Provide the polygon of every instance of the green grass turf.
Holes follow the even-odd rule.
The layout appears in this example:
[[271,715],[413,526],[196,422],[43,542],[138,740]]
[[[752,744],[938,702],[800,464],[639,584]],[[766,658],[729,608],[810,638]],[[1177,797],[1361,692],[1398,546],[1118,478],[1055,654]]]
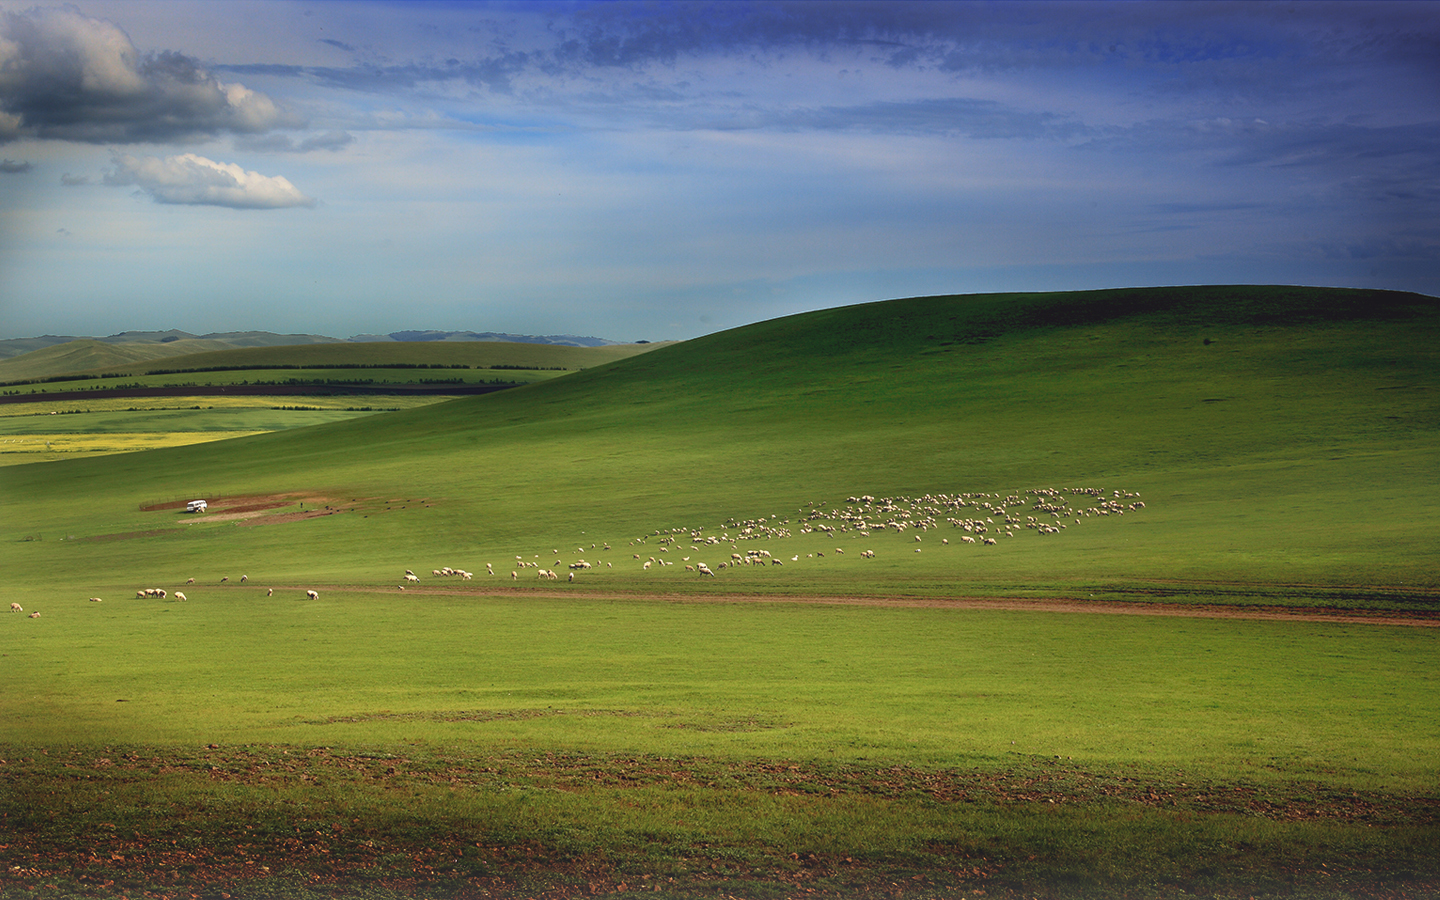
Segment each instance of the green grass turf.
[[[462,366],[485,369],[495,365],[513,369],[568,370],[585,368],[643,353],[664,344],[623,344],[591,348],[504,342],[415,342],[333,343],[203,350],[174,354],[177,344],[113,344],[84,340],[39,350],[0,362],[0,383],[77,374],[115,374],[144,379],[150,371],[275,366]],[[203,384],[220,375],[212,371],[189,373],[189,378]],[[345,368],[341,377],[364,377],[386,373]],[[411,370],[408,377],[437,377],[434,372]],[[291,377],[312,374],[307,370],[290,372]],[[214,342],[183,342],[210,346]],[[89,380],[88,387],[103,383]]]
[[214,583],[183,586],[187,602],[108,595],[103,603],[24,597],[43,617],[5,616],[3,720],[36,743],[166,744],[275,742],[305,746],[388,746],[412,741],[493,751],[540,746],[582,752],[955,766],[1016,755],[1064,756],[1094,767],[1136,762],[1234,778],[1273,775],[1412,790],[1431,784],[1440,747],[1440,675],[1433,670],[1437,639],[1433,629],[1026,612],[474,597],[323,590],[320,601],[306,601],[298,588],[282,587],[272,598],[253,583],[244,587]]
[[[630,759],[672,758],[666,765],[813,772],[832,764],[859,767],[870,792],[891,764],[929,773],[1062,756],[1077,768],[1062,800],[1092,780],[1139,778],[1179,797],[1183,784],[1285,793],[1265,822],[1332,805],[1348,790],[1368,809],[1431,809],[1434,796],[1436,631],[1380,626],[1212,621],[944,609],[944,598],[974,594],[1434,609],[1440,528],[1433,474],[1440,469],[1436,300],[1407,294],[1233,287],[918,299],[840,309],[763,323],[507,392],[358,420],[193,447],[1,470],[0,564],[9,594],[43,616],[5,618],[7,753],[35,761],[44,749],[138,747],[164,758],[142,780],[214,838],[232,821],[298,827],[341,810],[368,829],[404,819],[414,842],[429,827],[479,828],[474,842],[534,843],[546,878],[566,879],[567,852],[625,867],[683,869],[687,856],[727,869],[733,883],[684,875],[685,895],[778,896],[789,851],[864,856],[875,879],[956,871],[960,856],[999,854],[1017,889],[1098,884],[1099,896],[1166,896],[1165,884],[1343,895],[1318,873],[1322,861],[1403,895],[1410,878],[1434,887],[1433,818],[1254,827],[1202,805],[1162,813],[1096,798],[1053,818],[1043,796],[1017,797],[976,819],[965,804],[940,802],[941,828],[911,801],[824,808],[776,801],[768,781],[658,795],[550,784],[534,771],[512,782],[543,804],[486,805],[493,793],[436,775],[425,787],[245,783],[210,801],[187,777],[186,747],[346,748],[344,752],[453,758],[464,775],[554,753],[622,782]],[[1146,507],[980,548],[958,543],[962,531],[803,533],[801,519],[858,495],[1005,494],[1072,486],[1139,493]],[[42,770],[37,794],[11,786],[6,809],[81,834],[89,787]],[[155,501],[285,494],[279,513],[333,512],[313,519],[188,517]],[[642,559],[692,555],[712,564],[755,546],[783,556],[786,566],[728,568],[705,580],[679,565],[641,569]],[[661,532],[730,533],[759,516],[790,535],[717,547],[684,541],[661,554]],[[804,599],[831,596],[929,597],[939,608],[687,601],[708,598]],[[577,586],[526,579],[504,596],[516,554],[544,568],[590,558]],[[136,587],[178,587],[195,576],[190,602],[131,600]],[[752,810],[696,825],[686,808]],[[439,565],[471,569],[474,583],[429,577]],[[421,573],[421,591],[396,590],[404,568]],[[1162,885],[1142,875],[1174,857]]]
[[[1434,591],[1440,530],[1436,493],[1422,489],[1440,468],[1435,302],[1410,295],[1236,288],[896,301],[761,323],[526,388],[347,423],[178,450],[6,472],[6,491],[25,513],[1,525],[0,544],[21,571],[42,565],[55,549],[14,543],[14,537],[63,534],[86,537],[175,526],[137,508],[143,501],[215,493],[310,492],[334,498],[416,499],[361,519],[340,516],[277,528],[185,530],[107,550],[81,543],[64,552],[115,574],[167,574],[175,553],[238,555],[276,576],[387,581],[406,568],[478,564],[680,527],[716,527],[730,517],[791,516],[803,506],[865,493],[882,496],[1078,487],[1139,491],[1148,505],[1143,514],[1065,533],[1057,541],[1019,540],[987,556],[921,555],[855,572],[855,561],[788,580],[793,591],[902,591],[1042,590],[1075,596],[1167,581],[1204,595],[1204,583],[1354,587],[1347,602],[1367,603],[1367,588]],[[744,574],[732,587],[777,590],[775,575]]]

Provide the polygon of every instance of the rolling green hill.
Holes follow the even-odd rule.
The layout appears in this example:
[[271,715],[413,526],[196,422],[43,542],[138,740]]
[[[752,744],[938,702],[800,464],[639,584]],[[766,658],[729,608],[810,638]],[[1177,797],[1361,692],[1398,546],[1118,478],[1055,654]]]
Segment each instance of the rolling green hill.
[[[616,542],[670,527],[715,528],[728,518],[794,518],[807,503],[838,504],[848,498],[1086,487],[1139,493],[1148,505],[1143,515],[1037,542],[1032,533],[988,555],[923,555],[856,574],[850,563],[788,580],[733,572],[731,586],[751,590],[951,593],[996,590],[1079,595],[1142,591],[1267,601],[1278,586],[1313,585],[1341,591],[1323,602],[1367,603],[1386,591],[1435,587],[1440,515],[1426,484],[1440,467],[1438,303],[1418,295],[1300,288],[1207,287],[1079,293],[916,298],[802,314],[715,334],[543,384],[354,422],[176,450],[3,472],[6,492],[26,513],[6,521],[3,547],[21,572],[49,557],[17,537],[162,531],[122,543],[126,565],[144,570],[167,558],[180,540],[190,556],[239,552],[280,574],[364,581],[439,558],[500,559],[581,544],[581,534]],[[280,492],[342,498],[429,498],[370,518],[345,516],[272,528],[183,528],[138,507],[148,500]],[[85,570],[117,553],[117,544],[78,543],[65,549]]]
[[[808,313],[739,328],[486,396],[209,444],[0,468],[0,576],[18,612],[0,620],[0,895],[273,897],[538,896],[1021,898],[1311,897],[1326,900],[1436,896],[1440,695],[1434,615],[1440,602],[1440,301],[1406,293],[1234,286],[905,299]],[[1207,615],[1093,615],[1092,600],[1199,602]],[[1267,619],[1272,611],[1214,606],[1343,607],[1350,617]],[[184,501],[205,497],[211,512],[187,516]]]
[[251,368],[267,366],[359,366],[412,365],[489,367],[494,366],[541,369],[582,369],[639,354],[663,345],[621,344],[593,347],[503,342],[437,342],[342,343],[227,349],[180,356],[165,360],[163,366],[132,367],[107,371],[134,376],[153,368],[175,370],[235,367]]
[[218,342],[199,340],[180,340],[172,342],[141,342],[111,343],[85,338],[43,348],[0,361],[0,383],[12,382],[94,371],[119,371],[173,357],[226,349],[225,345]]
[[579,369],[638,354],[662,345],[622,344],[591,348],[559,345],[499,342],[391,342],[357,343],[341,342],[245,347],[234,347],[218,341],[196,340],[114,343],[83,339],[38,350],[0,362],[0,383],[73,375],[113,374],[133,378],[152,370],[194,370],[299,366],[364,366],[407,365]]

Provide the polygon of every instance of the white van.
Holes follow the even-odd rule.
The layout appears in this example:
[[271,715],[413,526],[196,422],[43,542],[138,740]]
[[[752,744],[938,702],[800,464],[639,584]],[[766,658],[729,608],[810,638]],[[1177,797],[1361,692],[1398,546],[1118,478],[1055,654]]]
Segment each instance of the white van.
[[203,500],[193,500],[188,503],[186,509],[186,513],[198,513],[205,512],[208,506],[207,501]]

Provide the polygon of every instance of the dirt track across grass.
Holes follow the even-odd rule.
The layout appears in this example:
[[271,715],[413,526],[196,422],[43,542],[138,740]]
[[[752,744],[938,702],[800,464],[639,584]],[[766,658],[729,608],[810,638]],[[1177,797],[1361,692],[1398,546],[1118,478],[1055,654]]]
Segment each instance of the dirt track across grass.
[[[1346,610],[1320,607],[1256,606],[1138,602],[1088,601],[1061,598],[1017,599],[978,597],[888,597],[718,593],[607,592],[584,589],[477,587],[473,589],[433,588],[408,585],[403,589],[408,596],[443,595],[549,600],[572,599],[597,600],[627,599],[679,603],[776,603],[968,610],[1005,610],[1039,612],[1239,619],[1274,621],[1312,622],[1440,628],[1440,612],[1377,610]],[[318,590],[376,593],[394,593],[398,589],[338,584],[319,586]],[[295,586],[287,589],[302,591],[307,587]]]

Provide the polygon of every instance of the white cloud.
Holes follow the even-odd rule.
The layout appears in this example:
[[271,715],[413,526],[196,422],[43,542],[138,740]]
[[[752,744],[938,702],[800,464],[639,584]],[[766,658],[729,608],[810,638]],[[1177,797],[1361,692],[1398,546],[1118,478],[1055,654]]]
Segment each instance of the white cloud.
[[113,158],[114,170],[105,176],[105,184],[118,186],[135,185],[160,203],[194,205],[211,205],[242,209],[268,209],[315,205],[315,201],[303,194],[284,177],[262,175],[233,164],[217,162],[194,154],[183,154],[165,158],[118,155]]

